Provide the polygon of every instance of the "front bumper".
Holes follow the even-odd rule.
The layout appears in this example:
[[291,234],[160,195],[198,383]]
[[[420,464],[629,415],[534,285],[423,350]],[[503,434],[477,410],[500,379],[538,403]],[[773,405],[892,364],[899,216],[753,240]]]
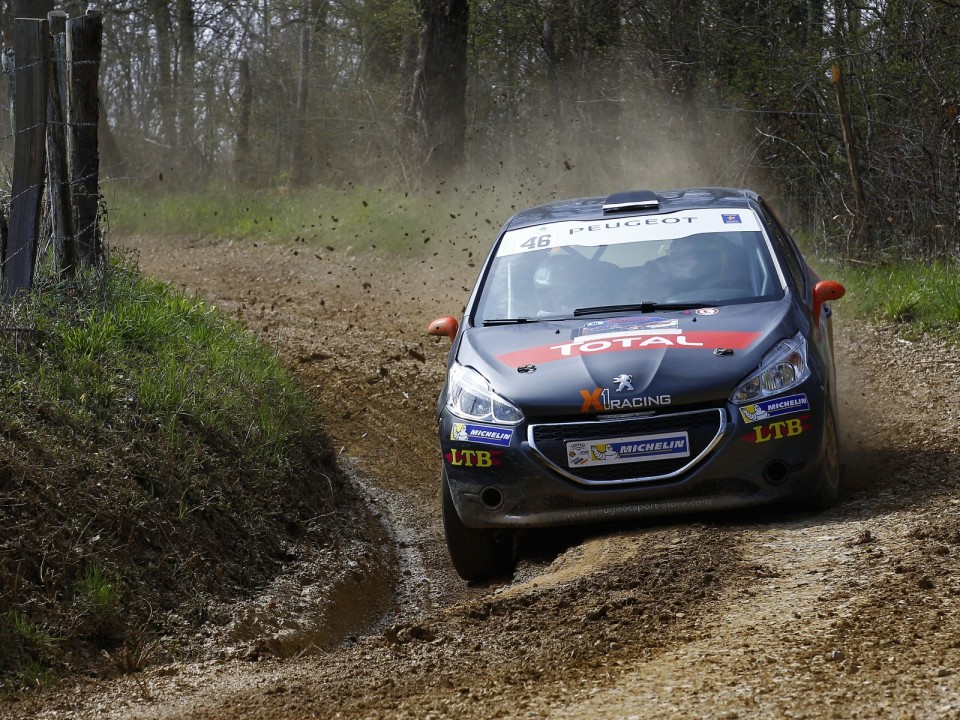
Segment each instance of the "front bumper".
[[[816,490],[822,461],[826,400],[821,389],[809,382],[785,395],[788,400],[775,414],[761,413],[751,421],[736,405],[665,413],[649,417],[573,419],[568,422],[529,422],[512,429],[480,426],[455,418],[444,408],[439,419],[439,437],[452,498],[463,523],[471,527],[537,527],[750,507],[811,495]],[[637,460],[629,454],[650,448],[653,455]]]

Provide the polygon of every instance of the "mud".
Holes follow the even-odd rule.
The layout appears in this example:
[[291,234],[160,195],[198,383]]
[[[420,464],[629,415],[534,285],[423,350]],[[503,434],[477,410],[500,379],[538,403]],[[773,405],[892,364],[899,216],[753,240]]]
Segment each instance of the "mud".
[[[310,601],[310,572],[294,569],[273,588],[276,613],[236,615],[239,636],[221,638],[224,650],[207,661],[166,665],[114,680],[84,680],[4,705],[0,718],[581,718],[960,717],[960,351],[930,338],[908,343],[893,331],[847,320],[837,303],[841,410],[846,476],[840,505],[817,516],[778,509],[522,534],[515,575],[486,585],[465,585],[446,559],[437,499],[438,456],[433,416],[449,343],[425,336],[426,323],[438,314],[459,314],[476,268],[411,261],[403,264],[288,246],[138,240],[141,268],[223,308],[275,346],[322,402],[342,462],[364,486],[395,539],[397,583],[387,576],[376,589],[358,582],[348,597]],[[286,628],[287,646],[249,652],[251,638],[274,638]],[[316,638],[336,606],[338,645]],[[372,612],[378,592],[393,598],[386,616]]]

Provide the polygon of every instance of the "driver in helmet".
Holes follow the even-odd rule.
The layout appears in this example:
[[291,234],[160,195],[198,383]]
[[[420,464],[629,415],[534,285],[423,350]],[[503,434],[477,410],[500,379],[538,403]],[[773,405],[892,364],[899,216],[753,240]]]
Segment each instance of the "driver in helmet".
[[533,279],[538,303],[540,316],[568,314],[573,312],[577,288],[582,282],[582,264],[572,255],[565,252],[547,256],[535,270]]
[[723,273],[724,257],[723,241],[714,237],[700,237],[692,236],[674,240],[669,249],[667,256],[667,267],[669,272],[676,280],[685,283],[714,280]]
[[723,283],[728,273],[731,259],[728,246],[723,238],[713,235],[702,235],[679,238],[672,242],[665,257],[655,262],[663,274],[660,279],[667,293],[686,292],[715,286],[719,283]]

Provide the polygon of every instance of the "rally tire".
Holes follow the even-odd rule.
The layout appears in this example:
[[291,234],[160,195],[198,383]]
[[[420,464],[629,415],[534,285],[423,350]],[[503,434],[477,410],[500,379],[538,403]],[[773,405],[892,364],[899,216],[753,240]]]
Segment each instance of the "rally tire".
[[448,551],[454,567],[461,578],[468,581],[484,581],[509,573],[512,563],[512,533],[507,530],[468,527],[462,522],[454,504],[445,468],[441,473],[441,503],[443,523]]
[[841,472],[839,449],[839,441],[832,410],[828,408],[826,412],[824,426],[824,438],[822,460],[818,478],[817,489],[808,501],[809,509],[816,511],[824,510],[836,504],[839,496]]

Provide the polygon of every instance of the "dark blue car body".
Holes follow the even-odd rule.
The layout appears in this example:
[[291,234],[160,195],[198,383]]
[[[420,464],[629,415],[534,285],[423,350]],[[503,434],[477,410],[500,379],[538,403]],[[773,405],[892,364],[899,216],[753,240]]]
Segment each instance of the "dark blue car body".
[[[843,296],[842,285],[820,281],[764,200],[749,190],[701,188],[656,193],[643,191],[554,203],[518,213],[505,224],[485,263],[461,321],[450,318],[436,320],[430,331],[452,337],[447,381],[438,402],[439,443],[443,457],[441,493],[448,546],[456,569],[467,580],[486,579],[509,568],[509,530],[755,506],[785,500],[823,508],[836,501],[839,479],[835,378],[829,301]],[[546,290],[568,292],[570,304],[541,309]],[[695,269],[684,266],[683,252],[693,252]],[[554,279],[562,288],[536,284]]]

